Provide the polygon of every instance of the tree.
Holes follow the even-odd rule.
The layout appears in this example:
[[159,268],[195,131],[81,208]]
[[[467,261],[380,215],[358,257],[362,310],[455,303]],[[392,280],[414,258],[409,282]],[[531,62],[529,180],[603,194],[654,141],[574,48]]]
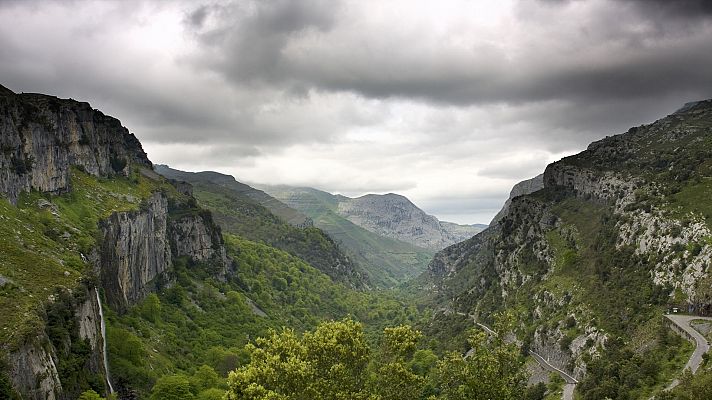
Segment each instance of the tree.
[[193,375],[189,380],[190,380],[191,387],[194,393],[198,393],[206,390],[212,388],[217,388],[222,384],[222,380],[215,370],[211,367],[207,365],[202,365]]
[[227,399],[282,400],[303,400],[319,398],[342,399],[368,399],[366,384],[366,369],[369,359],[369,350],[360,324],[348,319],[340,321],[333,321],[320,324],[314,332],[306,332],[301,339],[290,329],[284,329],[280,332],[270,331],[268,338],[258,338],[255,345],[249,344],[245,347],[251,356],[251,363],[230,373],[228,379],[229,389]]
[[408,365],[412,358],[422,334],[408,326],[402,325],[394,328],[385,328],[380,351],[380,365],[376,366],[375,387],[379,398],[386,400],[415,399],[421,397],[426,382],[425,378],[415,373]]
[[150,293],[146,298],[141,308],[141,316],[142,316],[149,321],[154,323],[158,321],[160,317],[161,305],[160,300],[155,293]]
[[156,383],[152,388],[150,400],[193,400],[196,398],[191,391],[189,379],[183,375],[167,375],[158,379]]
[[79,396],[78,400],[103,400],[105,399],[98,394],[98,393],[93,390],[88,390],[84,392]]
[[525,376],[517,348],[513,345],[504,343],[501,339],[495,337],[489,343],[484,332],[473,331],[470,335],[468,340],[472,349],[467,359],[454,352],[445,356],[438,364],[434,377],[435,381],[434,385],[440,393],[438,398],[445,400],[483,400],[492,399],[511,400],[518,399],[525,390]]

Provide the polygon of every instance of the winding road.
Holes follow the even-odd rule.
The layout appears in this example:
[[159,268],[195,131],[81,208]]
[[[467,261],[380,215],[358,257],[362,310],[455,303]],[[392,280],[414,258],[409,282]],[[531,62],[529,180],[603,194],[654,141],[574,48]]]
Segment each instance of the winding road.
[[573,400],[573,395],[575,387],[578,382],[575,378],[564,371],[552,365],[546,360],[538,354],[530,350],[529,354],[534,358],[541,367],[548,371],[557,373],[565,380],[565,384],[562,396],[562,400]]
[[[678,327],[695,340],[696,347],[692,355],[683,369],[684,370],[689,369],[694,374],[695,374],[703,361],[702,356],[709,351],[710,345],[705,337],[691,326],[691,322],[694,320],[701,320],[712,321],[712,317],[703,317],[686,315],[668,314],[664,316],[667,318]],[[675,387],[680,383],[679,379],[675,379],[665,390],[669,390]]]
[[[546,360],[538,354],[532,351],[528,352],[537,362],[545,370],[559,374],[564,379],[565,384],[562,396],[562,400],[573,400],[573,395],[575,387],[578,382],[574,377],[562,370],[552,365]],[[473,320],[474,324],[482,329],[490,335],[497,336],[497,333],[487,326],[477,321],[474,315],[457,312],[456,314],[469,317]],[[467,358],[470,354],[471,350],[464,354]]]

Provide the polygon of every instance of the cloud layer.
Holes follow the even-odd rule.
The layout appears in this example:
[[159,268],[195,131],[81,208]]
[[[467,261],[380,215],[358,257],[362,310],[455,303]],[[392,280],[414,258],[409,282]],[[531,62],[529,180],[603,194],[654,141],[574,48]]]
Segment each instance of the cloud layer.
[[238,179],[256,182],[308,185],[352,195],[370,192],[401,192],[438,217],[464,222],[486,222],[497,211],[514,182],[539,174],[547,163],[584,148],[591,141],[661,117],[688,101],[712,97],[712,6],[704,0],[658,1],[608,1],[604,0],[475,2],[469,1],[387,1],[269,0],[265,1],[207,2],[0,2],[0,82],[16,91],[35,91],[82,99],[118,118],[142,140],[152,160],[191,170],[212,169],[234,174]]

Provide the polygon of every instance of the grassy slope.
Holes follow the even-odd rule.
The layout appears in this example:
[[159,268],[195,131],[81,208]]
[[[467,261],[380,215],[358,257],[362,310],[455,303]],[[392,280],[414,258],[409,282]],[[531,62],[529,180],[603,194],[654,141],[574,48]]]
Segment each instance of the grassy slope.
[[[287,252],[301,259],[337,280],[357,288],[363,288],[367,282],[363,271],[344,255],[334,241],[318,228],[298,228],[288,224],[273,214],[266,208],[251,199],[241,195],[230,188],[207,182],[196,182],[194,186],[194,194],[201,206],[210,210],[224,231],[258,242],[262,242]],[[337,271],[335,265],[342,265]]]
[[424,271],[434,252],[400,241],[380,236],[358,226],[337,214],[338,198],[328,193],[312,189],[297,189],[273,187],[267,189],[268,193],[311,217],[315,225],[325,231],[345,249],[355,260],[367,270],[370,279],[373,283],[382,287],[390,287],[402,283]]
[[161,181],[153,181],[136,172],[132,179],[116,178],[111,180],[99,179],[73,169],[71,180],[73,189],[70,193],[58,196],[35,192],[23,194],[15,208],[4,199],[0,200],[0,255],[0,275],[11,281],[0,287],[0,342],[11,347],[32,332],[43,327],[44,323],[41,319],[43,304],[58,288],[74,289],[83,276],[93,274],[81,254],[88,252],[94,244],[99,220],[108,216],[114,211],[138,209],[142,200],[156,190],[171,190],[170,186]]

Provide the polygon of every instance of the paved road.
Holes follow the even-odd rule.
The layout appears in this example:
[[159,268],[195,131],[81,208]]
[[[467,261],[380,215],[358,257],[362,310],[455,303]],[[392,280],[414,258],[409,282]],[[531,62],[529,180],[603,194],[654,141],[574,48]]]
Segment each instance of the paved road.
[[[573,400],[573,394],[578,381],[573,377],[567,373],[555,367],[537,353],[530,351],[530,353],[541,367],[548,371],[558,373],[563,378],[566,383],[562,395],[562,400]],[[477,321],[474,315],[457,312],[458,315],[470,317],[474,323],[490,335],[497,336],[497,333],[487,326]],[[465,355],[465,359],[471,355],[472,350],[470,350]]]
[[[664,316],[667,318],[695,339],[696,345],[695,350],[685,366],[683,370],[688,369],[694,374],[698,369],[702,362],[702,356],[709,351],[710,345],[704,336],[696,330],[690,325],[691,321],[696,320],[705,320],[712,321],[712,317],[704,317],[684,315],[674,314],[669,314]],[[675,379],[665,390],[670,390],[680,383],[678,379]]]
[[573,395],[575,387],[578,382],[576,379],[564,371],[559,369],[552,365],[546,360],[538,354],[530,350],[529,354],[537,361],[541,367],[548,371],[558,373],[564,380],[566,384],[565,384],[562,396],[562,400],[573,400]]
[[566,384],[564,387],[562,398],[564,400],[573,400],[573,396],[576,385],[574,384]]

